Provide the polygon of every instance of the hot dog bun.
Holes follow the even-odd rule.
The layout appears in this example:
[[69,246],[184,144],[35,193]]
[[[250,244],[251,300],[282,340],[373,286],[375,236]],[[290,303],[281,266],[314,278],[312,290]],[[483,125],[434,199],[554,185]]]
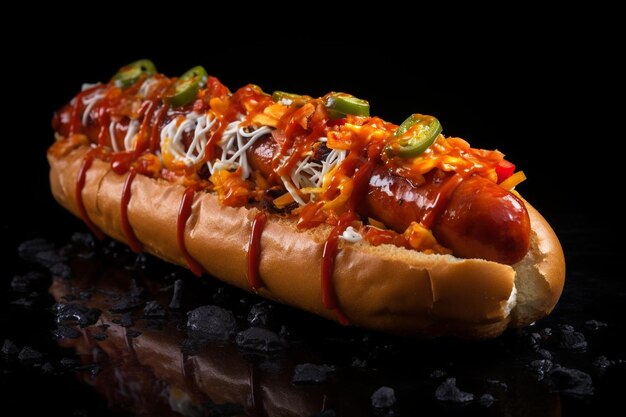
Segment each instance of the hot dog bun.
[[[559,298],[564,284],[565,266],[563,253],[558,239],[546,220],[527,202],[532,228],[531,248],[523,260],[512,266],[476,259],[462,259],[447,255],[431,255],[390,245],[372,246],[364,242],[350,243],[341,240],[333,278],[340,307],[353,325],[390,333],[430,337],[448,335],[477,339],[495,337],[509,327],[522,327],[550,313]],[[322,226],[298,232],[293,221],[271,215],[262,237],[261,246],[260,273],[265,284],[258,292],[262,296],[309,311],[330,319],[335,319],[333,312],[324,307],[321,300],[320,275],[322,248],[331,228]],[[235,208],[220,205],[216,196],[201,192],[196,194],[185,232],[187,249],[209,274],[245,290],[251,290],[247,278],[246,257],[251,225],[257,209]],[[166,260],[183,266],[187,264],[176,242],[176,220],[184,187],[138,174],[132,185],[132,196],[128,208],[129,221],[144,250]],[[111,171],[110,164],[96,159],[88,172],[82,198],[90,219],[107,234],[117,240],[127,243],[121,224],[120,204],[125,176]],[[51,190],[57,201],[77,216],[76,183],[81,163],[89,147],[78,145],[63,155],[49,153]]]

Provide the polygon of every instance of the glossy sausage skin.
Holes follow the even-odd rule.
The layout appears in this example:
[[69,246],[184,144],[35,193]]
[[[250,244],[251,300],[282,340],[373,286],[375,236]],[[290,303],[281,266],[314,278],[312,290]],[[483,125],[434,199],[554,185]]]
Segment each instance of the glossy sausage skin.
[[[432,226],[433,234],[441,244],[452,250],[454,255],[465,258],[479,258],[506,264],[513,264],[521,260],[529,250],[530,236],[530,220],[523,202],[516,196],[492,182],[481,177],[473,176],[463,181],[456,187],[442,207]],[[385,167],[378,167],[370,178],[368,194],[364,206],[364,214],[379,220],[398,232],[403,232],[412,221],[420,221],[428,211],[434,209],[436,197],[450,176],[439,172],[433,172],[428,175],[425,183],[415,187],[409,180],[392,174]]]
[[505,264],[513,264],[524,258],[530,246],[530,219],[524,203],[516,196],[485,178],[475,176],[464,181],[459,185],[451,196],[445,209],[440,215],[433,228],[433,232],[441,244],[452,249],[455,255],[466,258],[481,258]]
[[[476,176],[462,181],[442,207],[436,207],[441,211],[436,217],[432,226],[433,234],[441,244],[451,249],[456,256],[467,258],[480,258],[507,264],[512,264],[522,259],[528,251],[530,236],[530,222],[525,206],[519,198],[490,181]],[[359,214],[371,217],[383,222],[390,228],[401,233],[414,221],[419,221],[434,208],[437,195],[451,175],[436,171],[429,173],[424,184],[416,186],[407,179],[393,174],[385,167],[380,166],[375,168],[370,178],[368,192]],[[273,172],[272,161],[279,147],[270,135],[258,140],[248,153],[250,164],[274,185],[281,184],[280,179]],[[53,128],[62,135],[68,135],[71,107],[67,106],[56,114],[53,120]],[[81,130],[93,141],[97,140],[99,129],[98,123],[90,123]],[[127,123],[118,123],[118,138],[124,136]]]
[[279,150],[279,146],[270,135],[258,139],[248,152],[249,160],[251,166],[253,170],[258,170],[262,176],[270,182],[270,184],[276,185],[281,183],[280,180],[274,172],[272,164],[273,159]]

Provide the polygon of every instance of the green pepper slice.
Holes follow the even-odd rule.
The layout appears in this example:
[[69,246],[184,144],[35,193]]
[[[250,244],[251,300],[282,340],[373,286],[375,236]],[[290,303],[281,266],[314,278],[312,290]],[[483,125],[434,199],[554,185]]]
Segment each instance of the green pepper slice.
[[201,66],[196,66],[184,73],[172,86],[169,93],[164,97],[171,105],[176,107],[183,106],[192,102],[195,100],[201,87],[205,85],[208,79],[208,75],[205,69]]
[[297,104],[295,105],[299,106],[303,105],[310,97],[306,96],[277,90],[272,93],[272,97],[273,101],[282,103],[286,105]]
[[157,73],[156,67],[153,62],[147,59],[142,59],[131,63],[123,67],[114,75],[112,79],[119,88],[128,88],[139,80],[143,75],[147,76],[151,76]]
[[398,156],[404,158],[409,158],[417,156],[422,153],[430,146],[434,143],[437,137],[442,132],[442,127],[439,121],[433,116],[418,114],[413,114],[406,119],[399,127],[391,138],[390,142],[385,146],[384,150],[388,157]]
[[327,97],[326,104],[330,118],[342,118],[349,114],[357,116],[369,116],[369,102],[345,93],[334,93]]

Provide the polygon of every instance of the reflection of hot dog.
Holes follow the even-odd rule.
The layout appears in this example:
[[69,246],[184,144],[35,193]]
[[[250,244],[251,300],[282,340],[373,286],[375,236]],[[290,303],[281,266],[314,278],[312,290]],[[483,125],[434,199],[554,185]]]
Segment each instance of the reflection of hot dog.
[[[233,94],[198,66],[177,80],[158,75],[144,59],[122,69],[109,84],[87,88],[55,116],[53,124],[60,139],[49,151],[52,187],[55,197],[99,234],[101,229],[137,250],[146,250],[201,273],[203,269],[237,286],[251,288],[264,295],[345,322],[399,333],[452,333],[487,337],[500,332],[511,320],[520,326],[543,316],[553,308],[563,285],[564,266],[561,249],[551,229],[534,210],[509,190],[525,178],[499,152],[474,149],[461,139],[442,137],[439,122],[430,116],[412,115],[400,127],[370,116],[367,102],[342,93],[331,93],[319,99],[279,92],[270,97],[255,86],[245,86]],[[529,304],[514,309],[517,292],[544,287],[539,293],[520,293],[520,299]],[[303,276],[295,290],[288,280],[290,276]],[[453,254],[467,260],[437,257],[432,254]],[[449,320],[457,323],[442,330],[439,326]],[[393,271],[398,278],[387,277]]]
[[[97,324],[86,328],[74,327],[83,332],[83,338],[59,340],[63,345],[73,347],[87,366],[94,361],[100,371],[95,377],[86,372],[80,374],[117,409],[121,407],[138,415],[169,416],[172,410],[184,415],[206,415],[199,412],[203,403],[239,405],[242,415],[259,416],[313,416],[325,409],[334,410],[339,416],[364,416],[372,414],[370,394],[383,382],[390,387],[407,387],[396,400],[398,405],[422,411],[425,403],[432,401],[435,389],[442,382],[432,378],[431,371],[452,362],[474,381],[477,369],[483,378],[490,376],[501,382],[491,387],[501,406],[521,410],[541,410],[540,415],[560,416],[559,396],[548,392],[521,363],[503,368],[500,360],[489,360],[515,341],[511,339],[503,344],[482,346],[477,354],[475,344],[459,341],[451,351],[445,341],[422,341],[418,344],[374,335],[365,344],[353,344],[354,333],[328,335],[329,326],[313,321],[298,331],[298,320],[292,317],[276,316],[275,329],[285,323],[295,334],[286,336],[289,346],[277,356],[239,351],[233,342],[206,343],[192,353],[186,354],[180,349],[189,335],[178,327],[179,317],[143,320],[141,308],[133,314],[134,324],[132,328],[123,328],[110,309],[129,288],[141,288],[146,300],[154,300],[164,307],[171,301],[171,282],[153,279],[163,274],[162,268],[150,268],[139,276],[124,263],[105,266],[100,256],[87,259],[81,257],[70,262],[75,279],[69,280],[55,279],[49,291],[59,304],[77,303],[102,312]],[[317,385],[295,385],[292,381],[297,365],[304,361],[335,366],[336,370],[324,383]],[[216,287],[185,280],[183,311],[212,298]],[[351,350],[358,357],[372,355],[368,367],[355,369],[343,361]],[[342,349],[327,351],[319,341],[328,338]],[[391,347],[392,356],[380,358],[382,346]],[[72,301],[77,294],[91,294],[87,300]],[[420,352],[441,352],[433,355],[415,355],[416,349]],[[238,309],[255,301],[253,297],[246,304],[236,303]],[[224,292],[240,299],[234,289]],[[142,335],[131,337],[132,331],[140,331]],[[473,383],[484,389],[481,379]],[[158,324],[165,326],[161,330],[153,328]]]
[[102,324],[108,325],[106,341],[97,341],[92,337],[98,328],[83,329],[84,338],[61,341],[64,345],[86,353],[96,351],[96,345],[109,357],[107,361],[100,360],[103,372],[87,380],[115,406],[125,405],[135,411],[143,411],[153,415],[176,415],[170,409],[187,415],[184,410],[196,412],[189,415],[199,415],[203,403],[208,401],[218,404],[236,404],[248,410],[250,415],[267,416],[278,415],[292,416],[313,415],[324,407],[324,395],[316,390],[304,391],[291,383],[293,366],[271,376],[257,369],[255,364],[246,362],[233,345],[223,346],[206,345],[197,355],[189,356],[180,351],[182,336],[178,334],[174,326],[165,330],[143,329],[141,336],[136,339],[126,337],[126,329],[116,324],[106,314],[101,318]]

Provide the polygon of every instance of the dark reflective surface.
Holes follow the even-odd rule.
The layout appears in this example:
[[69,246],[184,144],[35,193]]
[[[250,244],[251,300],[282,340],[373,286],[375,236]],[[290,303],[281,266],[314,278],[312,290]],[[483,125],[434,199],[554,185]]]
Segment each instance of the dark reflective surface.
[[[622,406],[626,336],[623,314],[626,289],[622,264],[624,215],[617,200],[622,187],[620,158],[613,146],[624,126],[611,126],[624,117],[604,94],[614,94],[619,65],[609,62],[619,56],[606,37],[597,40],[589,31],[576,33],[558,25],[583,27],[574,19],[548,15],[546,10],[519,26],[498,19],[484,37],[471,35],[482,23],[467,19],[470,27],[455,31],[446,14],[435,20],[438,30],[412,30],[404,37],[394,28],[386,39],[379,26],[369,26],[360,41],[339,42],[333,30],[324,39],[318,30],[299,32],[283,26],[264,35],[257,22],[243,30],[246,42],[230,38],[235,23],[219,30],[210,16],[206,24],[185,26],[185,40],[151,26],[136,39],[124,30],[113,30],[109,14],[77,16],[76,8],[37,27],[40,36],[8,42],[6,62],[19,64],[19,82],[12,77],[5,83],[6,111],[3,139],[3,202],[1,215],[0,341],[10,354],[0,353],[0,405],[15,414],[84,416],[175,415],[173,409],[191,415],[308,415],[331,409],[338,415],[381,415],[387,411],[373,409],[371,397],[380,387],[392,387],[396,401],[391,409],[396,415],[448,415],[539,416],[606,415]],[[54,203],[48,191],[45,151],[53,139],[49,123],[52,113],[78,92],[82,83],[108,79],[120,66],[141,58],[152,58],[160,70],[174,76],[200,63],[232,89],[253,81],[267,91],[280,90],[320,95],[332,90],[349,92],[371,101],[372,113],[398,123],[414,112],[433,114],[442,122],[445,134],[462,136],[476,146],[503,151],[530,179],[518,189],[549,219],[564,245],[569,272],[565,292],[553,315],[525,331],[509,332],[497,340],[475,343],[454,340],[414,341],[343,328],[291,309],[275,305],[269,325],[277,351],[271,355],[241,351],[234,341],[202,344],[188,341],[185,311],[201,305],[218,305],[234,312],[237,333],[247,329],[249,311],[260,300],[207,279],[199,280],[167,264],[149,258],[146,270],[135,267],[135,256],[122,249],[99,245],[91,257],[77,245],[58,254],[70,241],[73,232],[87,229]],[[54,297],[62,302],[102,309],[98,324],[81,329],[71,322],[57,329]],[[334,367],[324,382],[312,385],[292,384],[296,366],[307,363]],[[109,312],[109,304],[119,302],[133,281],[146,292],[138,293],[137,308],[128,315]],[[34,263],[17,255],[17,245],[34,237],[53,242]],[[169,311],[174,271],[185,284],[181,311]],[[145,303],[156,299],[168,317],[143,319]],[[446,403],[435,398],[468,399],[446,379],[456,377],[456,387],[476,398],[464,406]],[[539,371],[550,372],[546,357],[555,365],[585,373],[556,371],[540,380]],[[426,62],[416,62],[420,44],[434,54]],[[393,403],[387,391],[380,391],[374,402],[379,405]],[[10,281],[33,271],[41,273],[14,285]],[[323,376],[326,367],[314,368],[313,377]],[[78,339],[53,340],[53,334]],[[401,10],[387,20],[395,23]],[[12,28],[6,39],[17,38]],[[591,21],[587,7],[583,21]],[[53,278],[72,275],[71,281]],[[90,316],[79,308],[79,317]],[[604,30],[620,27],[606,24]]]
[[[624,285],[613,276],[611,266],[605,263],[588,270],[589,256],[602,256],[596,245],[578,233],[563,232],[566,249],[584,251],[586,260],[571,257],[565,294],[553,315],[524,331],[509,331],[496,340],[477,342],[454,340],[412,340],[341,327],[329,322],[228,287],[211,278],[197,279],[187,272],[148,256],[138,256],[112,241],[96,242],[87,234],[57,233],[52,240],[45,233],[30,236],[40,240],[14,241],[9,249],[18,255],[10,270],[15,276],[4,279],[1,311],[2,337],[18,346],[14,353],[3,354],[0,367],[3,392],[7,393],[5,402],[29,412],[47,409],[84,415],[190,415],[307,416],[330,410],[341,416],[386,415],[503,415],[536,416],[585,415],[619,405],[618,394],[626,372],[623,322],[617,312],[624,299]],[[224,315],[200,317],[194,333],[187,325],[187,312],[205,304],[235,320],[225,324]],[[384,390],[375,394],[382,386],[393,389],[393,399]],[[25,345],[42,354],[40,358],[27,349]],[[38,401],[28,401],[36,391]]]

